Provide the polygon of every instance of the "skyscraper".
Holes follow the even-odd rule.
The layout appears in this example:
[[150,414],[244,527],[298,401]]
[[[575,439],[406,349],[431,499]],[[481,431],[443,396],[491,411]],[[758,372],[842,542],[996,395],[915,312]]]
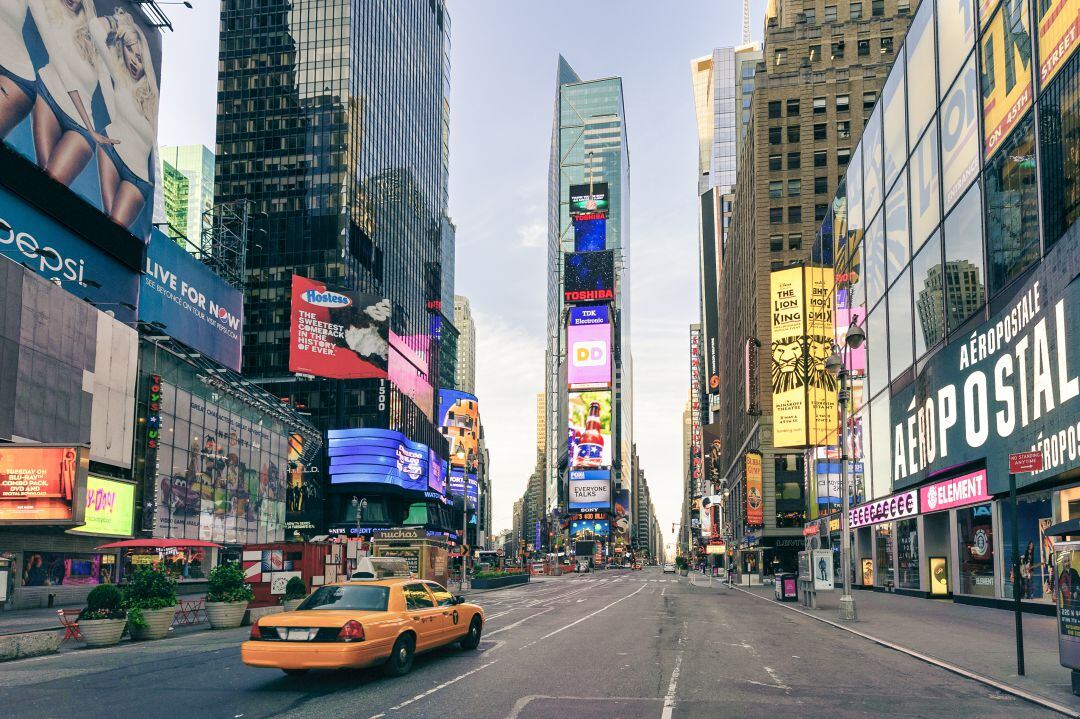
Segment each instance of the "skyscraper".
[[457,347],[456,388],[472,394],[476,394],[476,332],[470,304],[467,297],[459,295],[454,295],[454,325],[459,333]]
[[166,146],[160,148],[159,154],[165,176],[170,175],[170,168],[184,177],[187,181],[186,192],[183,197],[170,195],[170,183],[164,186],[167,219],[170,227],[182,232],[191,246],[200,247],[204,226],[204,213],[212,208],[214,201],[215,155],[210,149],[202,145]]

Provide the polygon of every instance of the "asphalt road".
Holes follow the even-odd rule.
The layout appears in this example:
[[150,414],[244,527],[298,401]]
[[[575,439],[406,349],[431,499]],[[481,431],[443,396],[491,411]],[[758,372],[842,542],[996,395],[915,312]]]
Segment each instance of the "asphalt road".
[[150,643],[131,643],[108,649],[87,649],[0,665],[0,717],[83,719],[134,717],[217,719],[296,717],[380,719],[466,718],[471,719],[712,719],[716,717],[893,717],[1053,717],[1059,715],[738,592],[705,586],[651,568],[640,572],[608,571],[550,579],[477,597],[489,619],[479,652],[448,648],[417,658],[413,673],[402,679],[385,679],[376,671],[313,672],[298,679],[241,665],[238,646],[249,630],[192,633]]

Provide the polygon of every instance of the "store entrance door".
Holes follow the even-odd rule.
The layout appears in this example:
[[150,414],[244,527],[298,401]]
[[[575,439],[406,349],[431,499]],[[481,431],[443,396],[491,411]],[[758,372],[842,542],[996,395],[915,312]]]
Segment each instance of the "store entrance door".
[[950,561],[952,542],[949,519],[950,515],[948,511],[924,515],[923,522],[924,543],[926,560],[923,571],[924,575],[923,579],[925,589],[933,597],[948,597],[952,595],[953,579],[953,569]]

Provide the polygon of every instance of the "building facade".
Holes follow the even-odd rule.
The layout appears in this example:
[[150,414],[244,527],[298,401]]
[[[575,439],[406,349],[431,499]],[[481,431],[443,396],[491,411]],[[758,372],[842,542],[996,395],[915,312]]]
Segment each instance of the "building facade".
[[165,182],[163,186],[166,217],[169,229],[165,232],[176,239],[181,236],[196,250],[202,248],[202,239],[207,223],[207,213],[213,208],[214,199],[215,157],[213,151],[202,145],[166,146],[159,148],[159,155],[164,177],[177,172],[186,182],[182,184]]
[[454,295],[454,324],[459,334],[457,341],[456,389],[473,394],[476,394],[476,328],[468,298],[460,295]]

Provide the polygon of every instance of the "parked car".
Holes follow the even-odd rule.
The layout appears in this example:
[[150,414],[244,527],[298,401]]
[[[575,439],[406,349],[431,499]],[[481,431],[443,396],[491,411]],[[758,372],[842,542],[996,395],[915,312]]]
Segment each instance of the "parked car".
[[633,565],[632,569],[635,570],[642,570],[643,566],[641,562],[635,562]]
[[676,571],[675,565],[671,563],[667,563],[663,565],[663,573],[670,573],[674,574]]

